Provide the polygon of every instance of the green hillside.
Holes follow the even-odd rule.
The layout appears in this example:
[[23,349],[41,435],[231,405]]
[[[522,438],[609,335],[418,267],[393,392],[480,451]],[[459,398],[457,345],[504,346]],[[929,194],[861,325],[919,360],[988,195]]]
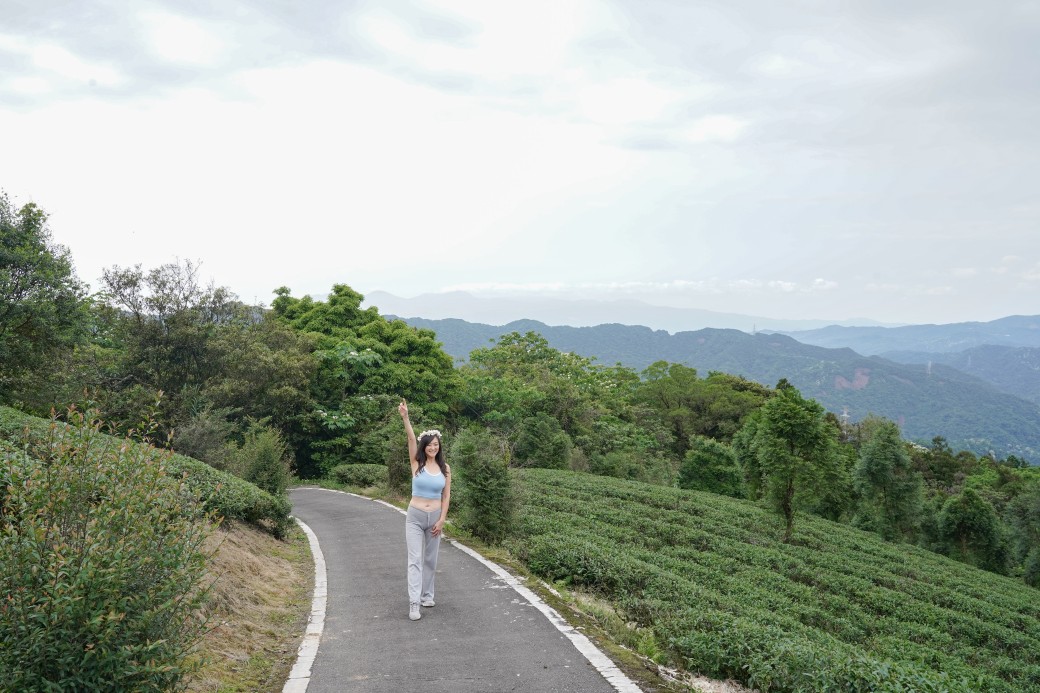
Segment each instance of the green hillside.
[[799,518],[792,543],[783,544],[781,520],[752,503],[731,498],[563,471],[515,470],[520,497],[518,537],[511,546],[534,572],[550,580],[590,589],[616,602],[629,619],[652,628],[657,638],[686,669],[719,678],[731,677],[762,691],[1040,691],[1040,604],[1036,591],[1014,580],[975,569],[912,546],[885,542],[874,535],[808,515]]
[[519,321],[503,326],[477,325],[458,320],[429,320],[409,318],[408,323],[434,331],[447,352],[460,359],[504,333],[534,331],[545,337],[554,348],[596,358],[602,364],[620,363],[639,370],[660,359],[695,367],[702,376],[714,370],[738,375],[770,386],[784,378],[837,415],[846,411],[854,422],[871,413],[898,421],[906,438],[926,443],[936,436],[945,437],[952,446],[982,454],[993,452],[998,458],[1011,454],[1035,461],[1040,458],[1040,410],[1035,403],[1001,392],[986,382],[949,367],[903,364],[872,356],[864,356],[847,348],[833,349],[803,344],[782,334],[750,334],[734,330],[707,329],[673,334],[638,326],[608,325],[579,328],[547,325],[534,321]]
[[1040,405],[1040,347],[1015,347],[992,345],[984,345],[954,353],[937,353],[914,351],[895,351],[882,354],[884,358],[901,363],[913,364],[942,364],[986,381],[1001,391]]

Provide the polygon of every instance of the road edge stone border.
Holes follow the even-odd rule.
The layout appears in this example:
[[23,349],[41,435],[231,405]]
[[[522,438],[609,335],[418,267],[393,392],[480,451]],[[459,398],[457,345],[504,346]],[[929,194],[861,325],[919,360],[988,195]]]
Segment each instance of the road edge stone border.
[[298,651],[296,661],[283,688],[283,693],[305,693],[310,681],[311,669],[316,658],[324,626],[328,596],[326,563],[316,535],[311,528],[298,518],[294,519],[307,536],[314,562],[315,581],[311,609],[306,630]]

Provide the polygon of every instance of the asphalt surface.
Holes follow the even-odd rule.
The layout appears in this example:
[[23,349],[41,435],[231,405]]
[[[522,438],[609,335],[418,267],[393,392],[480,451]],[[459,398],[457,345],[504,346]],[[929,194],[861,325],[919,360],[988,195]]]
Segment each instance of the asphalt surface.
[[292,489],[293,514],[308,525],[316,534],[327,565],[328,597],[325,622],[307,693],[374,692],[412,693],[466,692],[596,693],[616,690],[549,619],[487,566],[446,541],[441,543],[436,582],[436,607],[422,609],[422,619],[414,622],[408,619],[404,515],[392,507],[363,498],[320,489]]

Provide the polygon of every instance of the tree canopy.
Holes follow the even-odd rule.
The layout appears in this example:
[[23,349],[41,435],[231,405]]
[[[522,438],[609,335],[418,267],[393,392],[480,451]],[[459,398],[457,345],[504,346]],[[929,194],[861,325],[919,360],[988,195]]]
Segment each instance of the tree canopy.
[[19,377],[47,363],[59,351],[81,342],[86,335],[88,327],[86,288],[75,275],[71,257],[66,248],[52,242],[45,212],[32,202],[15,210],[6,194],[0,193],[0,403],[11,401]]

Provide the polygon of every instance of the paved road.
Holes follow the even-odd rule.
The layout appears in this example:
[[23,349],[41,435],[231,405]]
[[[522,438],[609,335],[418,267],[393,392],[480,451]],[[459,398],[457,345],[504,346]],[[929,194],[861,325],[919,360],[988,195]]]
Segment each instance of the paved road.
[[308,525],[317,536],[327,564],[328,604],[324,628],[307,693],[356,692],[430,693],[453,692],[605,693],[617,690],[536,607],[480,561],[447,542],[441,544],[436,585],[436,607],[422,609],[423,619],[413,623],[408,618],[404,516],[394,508],[363,498],[320,489],[292,489],[293,514]]

